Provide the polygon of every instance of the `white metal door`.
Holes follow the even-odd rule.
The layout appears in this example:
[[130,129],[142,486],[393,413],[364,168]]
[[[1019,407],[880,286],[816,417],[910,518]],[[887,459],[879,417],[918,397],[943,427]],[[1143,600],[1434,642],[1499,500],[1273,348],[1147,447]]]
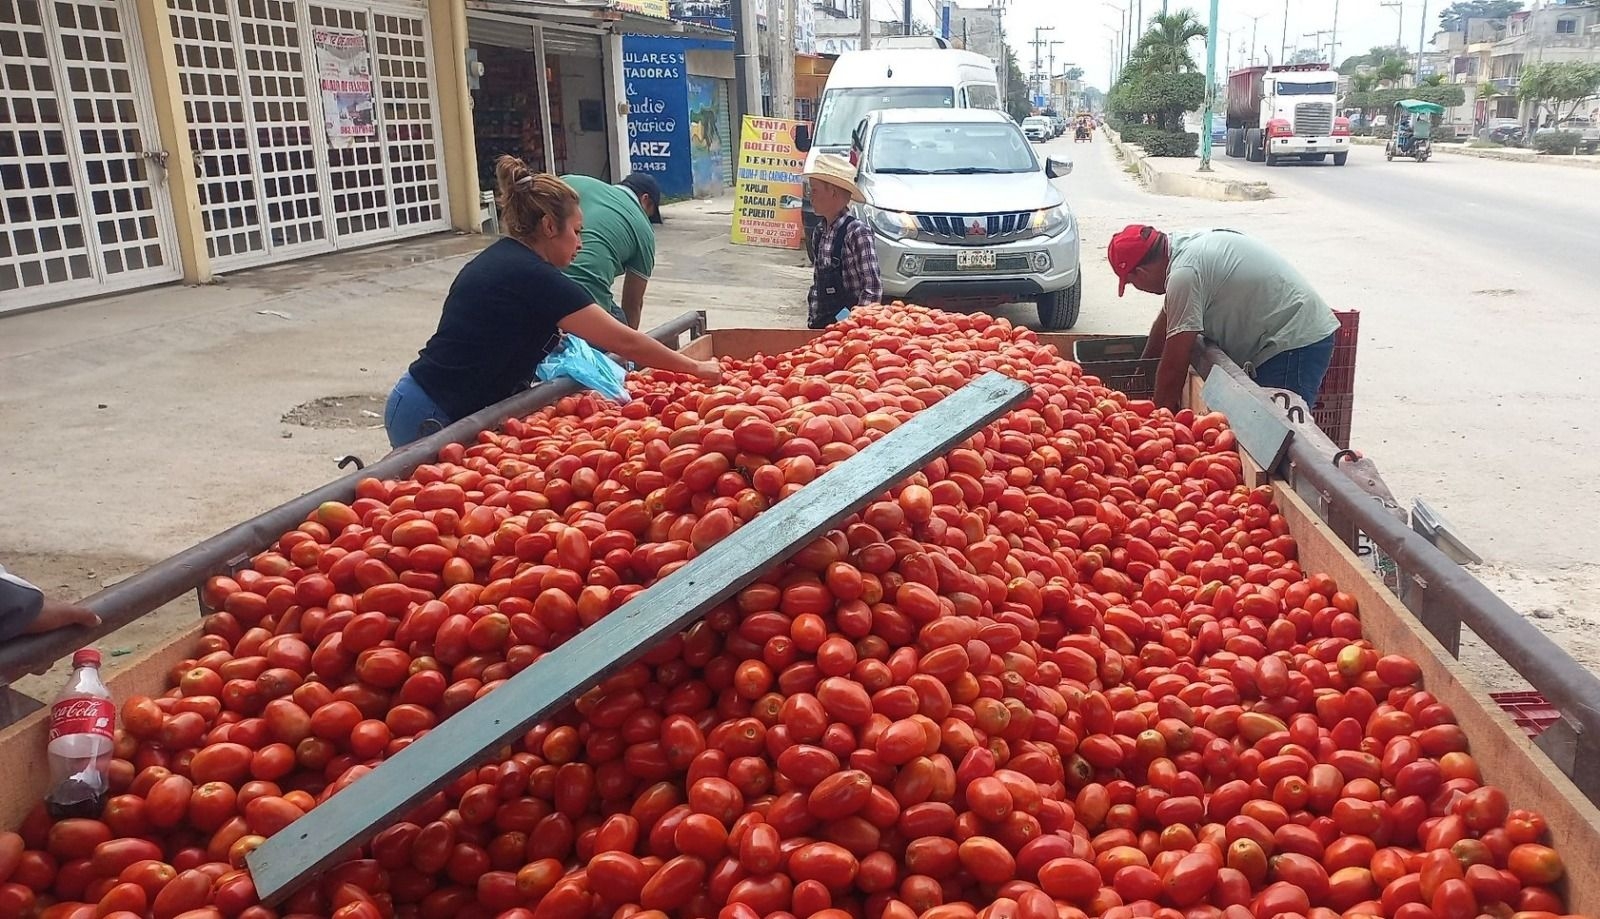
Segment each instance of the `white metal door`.
[[223,270],[330,249],[315,138],[320,125],[306,75],[297,5],[291,0],[169,0],[170,16],[208,249],[214,268]]
[[136,20],[128,6],[118,0],[0,0],[0,189],[3,193],[3,219],[0,223],[0,312],[178,278],[171,240],[174,234]]
[[[208,248],[218,271],[448,228],[425,10],[417,3],[310,6],[290,0],[169,0],[191,143],[195,153]],[[334,28],[364,34],[371,57],[377,118],[376,134],[330,145],[317,79],[313,29]]]

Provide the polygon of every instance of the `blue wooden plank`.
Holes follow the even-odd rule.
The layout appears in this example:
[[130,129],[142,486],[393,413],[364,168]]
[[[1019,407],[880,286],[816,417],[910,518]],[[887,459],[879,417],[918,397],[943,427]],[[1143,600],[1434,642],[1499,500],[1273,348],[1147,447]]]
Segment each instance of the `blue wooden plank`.
[[688,625],[903,479],[1024,400],[1031,389],[1025,384],[993,371],[950,395],[766,512],[683,567],[420,738],[366,776],[268,840],[247,858],[259,896],[268,904],[280,902],[303,881],[336,863],[401,815],[495,750],[643,654],[659,639]]
[[1262,400],[1250,392],[1220,366],[1214,366],[1204,384],[1202,395],[1207,406],[1226,415],[1239,443],[1264,471],[1271,474],[1282,461],[1293,433],[1284,420],[1276,416]]

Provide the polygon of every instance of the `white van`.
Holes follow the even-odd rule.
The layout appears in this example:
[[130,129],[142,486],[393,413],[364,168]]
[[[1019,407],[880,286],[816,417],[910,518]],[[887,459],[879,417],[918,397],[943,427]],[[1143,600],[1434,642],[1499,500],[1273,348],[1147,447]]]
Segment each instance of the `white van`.
[[[999,110],[1002,103],[995,64],[986,56],[963,50],[924,48],[920,49],[879,49],[846,52],[834,64],[823,92],[813,132],[803,135],[802,149],[807,149],[807,168],[823,153],[849,154],[854,133],[869,113],[891,109],[975,108]],[[810,207],[808,195],[803,211],[809,241],[821,224]]]

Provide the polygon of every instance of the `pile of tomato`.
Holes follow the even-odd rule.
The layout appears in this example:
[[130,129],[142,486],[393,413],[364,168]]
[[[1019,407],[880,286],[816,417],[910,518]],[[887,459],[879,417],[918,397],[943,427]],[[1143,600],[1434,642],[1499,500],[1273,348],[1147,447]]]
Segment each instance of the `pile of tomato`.
[[[1362,640],[1356,600],[1325,575],[1305,572],[1269,489],[1244,487],[1233,435],[1219,415],[1172,414],[1106,389],[1027,330],[996,320],[897,307],[861,312],[794,352],[726,363],[728,382],[714,387],[660,372],[632,377],[626,406],[580,395],[444,454],[403,481],[364,481],[351,504],[327,504],[238,573],[207,584],[204,638],[161,697],[126,699],[104,816],[53,822],[41,810],[0,840],[0,916],[269,919],[276,916],[564,919],[582,917],[1140,919],[1548,919],[1565,911],[1553,887],[1564,871],[1541,820],[1483,781],[1450,710],[1420,685],[1420,667]],[[467,774],[274,910],[259,904],[244,858],[251,850],[429,730],[955,388],[992,369],[1032,383],[1029,401],[925,468]]]

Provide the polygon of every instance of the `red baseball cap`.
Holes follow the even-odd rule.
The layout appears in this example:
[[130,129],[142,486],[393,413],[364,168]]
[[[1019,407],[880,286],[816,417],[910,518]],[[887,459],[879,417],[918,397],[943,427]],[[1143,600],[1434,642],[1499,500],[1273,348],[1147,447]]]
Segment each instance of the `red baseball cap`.
[[1119,297],[1124,294],[1130,276],[1161,238],[1161,233],[1150,225],[1133,224],[1113,236],[1108,247],[1108,260],[1119,280]]

